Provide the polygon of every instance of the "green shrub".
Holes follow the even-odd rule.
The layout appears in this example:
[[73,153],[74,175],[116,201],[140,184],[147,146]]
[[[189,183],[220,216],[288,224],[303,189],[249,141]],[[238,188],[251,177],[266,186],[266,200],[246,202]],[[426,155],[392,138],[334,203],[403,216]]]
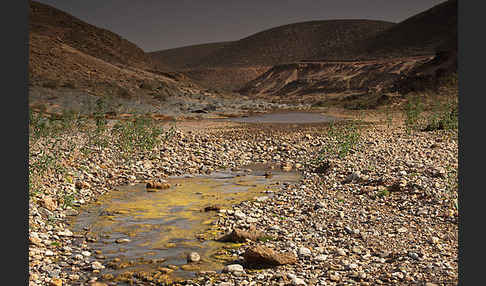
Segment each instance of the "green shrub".
[[456,101],[453,100],[445,103],[439,103],[434,106],[433,111],[429,116],[427,120],[427,124],[423,131],[446,130],[456,130],[458,127],[458,110]]
[[421,116],[422,113],[424,109],[424,105],[423,104],[418,96],[414,96],[414,97],[409,98],[406,105],[404,110],[405,116],[405,125],[407,132],[407,133],[411,133],[413,130],[417,130],[419,127]]
[[125,158],[130,153],[136,151],[145,151],[152,150],[156,145],[160,143],[160,139],[159,138],[162,133],[162,128],[158,127],[151,118],[138,118],[133,121],[118,122],[112,129],[112,134],[116,136],[116,140],[118,147]]
[[328,133],[329,142],[320,150],[316,158],[315,163],[321,164],[327,159],[333,157],[337,157],[342,159],[346,157],[353,148],[357,145],[359,141],[361,136],[360,132],[360,128],[357,123],[353,121],[353,122],[341,125],[340,124],[337,128],[332,122],[329,128]]

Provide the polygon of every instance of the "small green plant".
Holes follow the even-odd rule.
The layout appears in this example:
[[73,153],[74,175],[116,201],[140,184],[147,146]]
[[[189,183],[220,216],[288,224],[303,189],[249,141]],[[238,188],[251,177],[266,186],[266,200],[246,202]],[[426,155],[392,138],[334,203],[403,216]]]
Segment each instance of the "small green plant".
[[36,160],[29,165],[33,168],[31,169],[41,175],[43,174],[50,168],[54,165],[55,161],[55,160],[54,156],[48,153],[44,153]]
[[384,189],[380,191],[379,191],[377,195],[379,197],[383,197],[388,196],[390,195],[390,191],[388,189]]
[[29,169],[29,181],[28,185],[29,193],[30,197],[35,197],[41,194],[42,192],[37,183],[37,178],[33,171]]
[[424,131],[445,130],[454,130],[458,129],[458,113],[457,104],[456,100],[451,100],[444,103],[437,103],[433,108],[433,112],[429,116],[427,120],[427,126],[423,129]]
[[127,156],[133,152],[142,151],[148,151],[153,149],[156,145],[160,144],[160,136],[163,132],[162,128],[160,127],[149,118],[138,118],[133,121],[120,122],[115,125],[112,130],[112,134],[115,135],[117,144],[121,155],[124,159],[128,158]]
[[321,163],[327,158],[332,156],[336,156],[342,159],[346,157],[353,148],[357,145],[359,141],[361,136],[360,132],[360,128],[357,123],[353,121],[353,122],[335,127],[333,123],[329,126],[328,135],[329,143],[324,146],[319,152],[316,158],[315,163]]
[[417,130],[419,126],[422,112],[424,108],[423,104],[418,96],[414,96],[414,97],[409,98],[406,105],[404,110],[405,116],[405,123],[406,131],[410,134],[413,130]]
[[63,197],[63,206],[64,208],[68,207],[72,207],[73,205],[73,203],[75,199],[73,194],[71,194],[65,193]]
[[44,116],[42,112],[36,113],[34,113],[31,108],[29,111],[29,136],[34,142],[41,138],[41,137],[45,136],[49,133],[48,126],[48,118]]
[[95,120],[97,129],[97,131],[102,131],[105,129],[107,122],[105,115],[107,104],[105,100],[101,97],[96,100],[96,105],[95,110],[93,116]]

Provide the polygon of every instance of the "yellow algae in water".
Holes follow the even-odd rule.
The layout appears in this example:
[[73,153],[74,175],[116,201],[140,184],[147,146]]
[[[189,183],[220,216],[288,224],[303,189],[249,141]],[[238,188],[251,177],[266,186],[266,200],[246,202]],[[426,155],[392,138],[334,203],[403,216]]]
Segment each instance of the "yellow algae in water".
[[[135,259],[141,255],[149,259],[166,259],[166,263],[180,264],[185,262],[185,253],[191,251],[197,251],[202,257],[197,269],[193,269],[194,265],[182,267],[182,271],[176,271],[170,275],[180,275],[185,271],[208,270],[222,269],[222,262],[235,259],[231,254],[225,251],[219,252],[222,246],[240,247],[236,245],[230,245],[212,240],[217,238],[223,233],[212,225],[217,219],[216,211],[203,211],[207,206],[216,205],[222,209],[229,209],[234,204],[260,196],[265,190],[277,190],[273,183],[281,178],[276,172],[272,179],[266,179],[262,176],[229,177],[221,178],[192,178],[188,179],[178,178],[169,180],[173,188],[160,192],[147,192],[143,183],[133,186],[121,187],[120,191],[107,193],[100,198],[101,206],[94,206],[92,211],[85,213],[77,218],[81,222],[80,227],[88,224],[93,232],[101,234],[111,234],[113,238],[101,240],[97,244],[106,255],[122,251],[122,249],[114,249],[113,243],[115,239],[130,237],[131,241],[124,244],[128,251],[123,254],[126,259]],[[298,178],[286,172],[284,180],[292,180]],[[151,264],[151,266],[145,265],[143,269],[151,268],[155,271],[160,265]],[[103,212],[114,216],[97,215]],[[198,241],[199,236],[204,242]]]

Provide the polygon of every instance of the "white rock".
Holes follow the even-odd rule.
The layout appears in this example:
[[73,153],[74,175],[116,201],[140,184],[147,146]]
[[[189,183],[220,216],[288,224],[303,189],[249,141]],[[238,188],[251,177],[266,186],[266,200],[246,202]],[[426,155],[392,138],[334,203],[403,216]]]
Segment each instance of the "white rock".
[[292,285],[307,285],[304,280],[300,278],[294,277],[292,280]]
[[346,253],[344,249],[340,248],[336,250],[336,253],[341,256],[346,256]]
[[322,254],[315,257],[316,262],[317,261],[321,261],[319,262],[326,261],[328,256],[324,254]]
[[86,257],[92,256],[90,255],[92,254],[88,251],[85,251],[81,252],[82,255]]
[[297,277],[295,274],[291,273],[287,273],[287,278],[292,279],[293,279]]
[[347,269],[353,270],[359,267],[358,266],[358,265],[354,263],[349,264],[347,267],[349,268]]
[[396,278],[402,279],[404,278],[404,274],[400,272],[396,272],[392,273],[392,276]]
[[232,264],[224,267],[223,272],[232,272],[230,273],[239,272],[243,272],[244,270],[242,265],[236,264]]
[[311,250],[305,247],[301,247],[298,252],[299,254],[299,256],[310,256],[311,254]]
[[239,210],[238,210],[234,212],[234,216],[240,219],[242,219],[246,218],[246,215],[242,212]]
[[405,227],[402,227],[396,230],[398,231],[396,232],[400,233],[404,233],[408,231],[409,230]]
[[58,232],[58,235],[61,236],[65,236],[70,237],[68,236],[73,236],[73,233],[68,229],[64,230],[66,231],[62,231]]
[[97,261],[93,261],[91,265],[92,269],[99,270],[103,269],[106,267],[104,266],[99,262]]
[[255,199],[259,202],[262,202],[267,200],[268,198],[268,196],[260,196],[262,197],[258,197]]
[[190,262],[196,262],[200,261],[200,255],[196,252],[192,252],[187,255],[187,261]]

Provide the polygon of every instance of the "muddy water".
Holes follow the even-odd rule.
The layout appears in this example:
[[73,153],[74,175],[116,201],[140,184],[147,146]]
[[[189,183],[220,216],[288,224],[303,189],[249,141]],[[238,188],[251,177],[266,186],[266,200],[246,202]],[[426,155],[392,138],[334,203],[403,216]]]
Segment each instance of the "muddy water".
[[[112,261],[116,258],[121,259],[115,268],[108,267],[100,272],[104,274],[111,273],[116,277],[126,271],[146,271],[152,273],[160,268],[169,266],[176,270],[170,274],[171,280],[192,278],[197,271],[221,271],[224,261],[220,256],[220,251],[223,246],[228,246],[228,243],[221,243],[211,239],[202,240],[197,238],[201,234],[211,234],[211,222],[217,218],[219,212],[215,211],[204,212],[204,208],[214,204],[224,209],[230,209],[231,205],[260,196],[271,196],[272,192],[278,191],[282,184],[298,182],[299,174],[291,172],[282,172],[273,170],[270,178],[264,177],[264,171],[258,171],[234,173],[228,172],[216,173],[210,176],[187,178],[169,178],[170,189],[149,193],[143,184],[122,187],[101,197],[96,203],[85,208],[73,221],[73,231],[95,238],[96,242],[90,242],[90,246],[97,250],[101,250],[107,261]],[[198,252],[201,256],[201,263],[187,265],[186,254],[193,251]],[[116,242],[121,239],[127,239],[130,241]]]
[[278,113],[270,113],[264,114],[245,117],[231,118],[230,120],[235,122],[250,123],[289,123],[293,124],[304,123],[318,123],[329,122],[339,120],[335,117],[314,112],[280,112]]

